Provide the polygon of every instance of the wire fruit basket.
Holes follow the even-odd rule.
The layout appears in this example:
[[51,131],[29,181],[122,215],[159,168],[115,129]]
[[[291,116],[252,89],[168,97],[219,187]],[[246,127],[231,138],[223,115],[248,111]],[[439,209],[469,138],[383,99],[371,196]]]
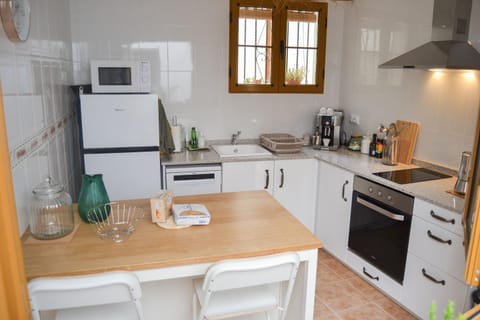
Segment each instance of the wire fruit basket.
[[90,209],[87,214],[87,219],[91,224],[95,226],[97,235],[103,239],[109,239],[116,243],[126,240],[135,230],[137,222],[143,218],[144,214],[144,210],[140,208],[123,203],[115,202],[111,202]]

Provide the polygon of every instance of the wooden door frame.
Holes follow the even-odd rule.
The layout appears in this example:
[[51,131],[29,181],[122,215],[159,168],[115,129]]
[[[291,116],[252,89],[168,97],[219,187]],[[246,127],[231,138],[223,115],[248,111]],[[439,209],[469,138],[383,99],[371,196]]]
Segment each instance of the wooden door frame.
[[3,107],[3,96],[1,86],[0,87],[0,249],[0,319],[31,319],[30,311],[22,249],[17,218],[15,199],[13,189],[12,177]]

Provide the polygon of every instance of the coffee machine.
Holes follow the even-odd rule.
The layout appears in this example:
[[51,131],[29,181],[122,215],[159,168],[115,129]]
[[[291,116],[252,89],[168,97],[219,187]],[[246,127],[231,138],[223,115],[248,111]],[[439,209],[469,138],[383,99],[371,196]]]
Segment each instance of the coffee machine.
[[315,132],[312,139],[312,146],[314,149],[331,150],[337,150],[340,145],[340,140],[343,118],[343,111],[339,110],[335,110],[331,108],[321,108],[315,119]]

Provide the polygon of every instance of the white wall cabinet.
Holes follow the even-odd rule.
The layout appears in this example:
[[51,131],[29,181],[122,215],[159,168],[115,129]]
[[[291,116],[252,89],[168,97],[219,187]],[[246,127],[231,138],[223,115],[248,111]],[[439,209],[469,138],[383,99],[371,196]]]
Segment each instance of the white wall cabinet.
[[229,162],[223,163],[222,191],[227,192],[257,190],[267,190],[288,210],[311,231],[314,232],[315,220],[316,197],[317,183],[317,165],[318,161],[314,159],[294,159],[292,160],[284,160]]
[[318,238],[322,240],[324,248],[343,262],[346,262],[346,257],[352,193],[354,175],[350,172],[322,161],[319,161],[318,176],[318,186],[317,213],[315,233]]
[[427,319],[430,305],[432,301],[436,301],[437,308],[436,317],[441,318],[449,300],[454,301],[456,313],[465,311],[465,302],[469,291],[462,274],[465,268],[465,259],[463,243],[463,233],[461,228],[460,215],[416,198],[414,206],[414,214],[410,236],[403,292],[401,300],[410,310],[423,319]]

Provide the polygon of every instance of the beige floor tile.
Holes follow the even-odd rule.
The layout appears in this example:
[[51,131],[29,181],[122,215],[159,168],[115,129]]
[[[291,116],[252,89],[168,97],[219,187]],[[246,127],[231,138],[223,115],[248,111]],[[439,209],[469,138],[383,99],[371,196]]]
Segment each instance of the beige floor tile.
[[355,278],[349,279],[351,285],[360,292],[361,292],[364,297],[370,300],[376,301],[375,300],[386,298],[385,297],[378,289],[377,289],[359,277],[358,276]]
[[347,320],[353,319],[358,320],[410,320],[417,319],[393,301],[348,268],[324,250],[319,250],[318,258],[317,280],[314,315],[314,320],[338,320],[342,319]]
[[323,262],[320,262],[327,266],[343,279],[349,279],[358,277],[357,274],[356,274],[343,264],[337,260],[335,259],[327,259]]
[[327,298],[324,302],[328,307],[336,312],[340,312],[352,308],[365,305],[368,303],[368,300],[363,297],[360,294],[354,293],[352,294],[343,296],[339,296],[334,298]]
[[381,308],[374,304],[367,304],[365,305],[349,309],[345,311],[338,313],[342,320],[391,320],[395,319],[384,312]]
[[374,301],[374,304],[378,305],[381,308],[387,313],[394,317],[396,319],[408,320],[412,320],[417,319],[411,315],[405,310],[387,297],[384,297],[384,298]]
[[328,252],[323,249],[319,249],[318,252],[318,260],[319,262],[330,259],[334,259],[334,257],[328,253]]
[[320,263],[317,269],[317,282],[320,284],[324,284],[336,281],[341,281],[342,279],[340,276],[331,269],[325,265],[321,264]]
[[333,320],[337,320],[339,319],[334,313],[331,309],[330,309],[323,303],[321,301],[317,296],[315,300],[314,315],[314,320],[327,320],[331,319]]
[[348,296],[354,294],[359,294],[349,283],[347,280],[342,280],[323,285],[319,283],[317,287],[318,289],[318,294],[321,299],[332,299],[336,298],[340,296]]

